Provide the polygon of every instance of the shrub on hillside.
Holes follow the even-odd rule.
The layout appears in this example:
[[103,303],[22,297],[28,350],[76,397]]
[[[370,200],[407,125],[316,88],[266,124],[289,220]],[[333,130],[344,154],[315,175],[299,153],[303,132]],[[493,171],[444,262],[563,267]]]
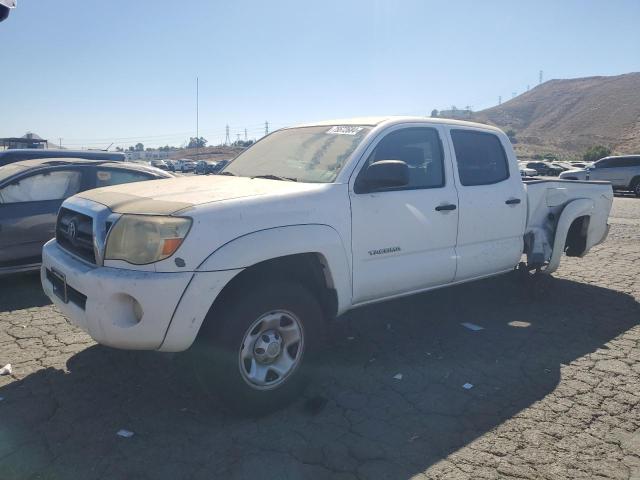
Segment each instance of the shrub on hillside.
[[589,148],[583,155],[583,161],[588,162],[593,162],[607,156],[611,154],[611,149],[605,146],[601,145],[597,145]]

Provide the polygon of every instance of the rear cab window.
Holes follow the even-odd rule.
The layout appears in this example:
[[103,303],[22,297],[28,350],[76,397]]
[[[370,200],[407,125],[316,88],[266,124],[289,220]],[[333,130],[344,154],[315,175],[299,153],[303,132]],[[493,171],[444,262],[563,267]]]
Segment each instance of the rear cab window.
[[454,148],[460,182],[464,186],[474,186],[495,184],[509,179],[509,167],[507,157],[500,139],[493,133],[470,130],[452,129],[450,132]]

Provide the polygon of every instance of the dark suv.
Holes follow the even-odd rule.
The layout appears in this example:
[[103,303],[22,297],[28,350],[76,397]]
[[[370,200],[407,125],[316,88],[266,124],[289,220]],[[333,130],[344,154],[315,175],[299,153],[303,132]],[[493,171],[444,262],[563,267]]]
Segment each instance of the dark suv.
[[36,159],[59,158],[78,158],[88,160],[117,161],[125,161],[125,154],[118,152],[95,151],[87,150],[26,149],[10,149],[12,150],[0,151],[0,166],[9,164],[20,161]]
[[42,245],[55,236],[56,216],[62,203],[66,198],[82,191],[100,187],[125,183],[173,177],[172,175],[161,170],[138,164],[119,162],[66,159],[31,160],[16,162],[0,167],[0,275],[37,269],[41,261]]

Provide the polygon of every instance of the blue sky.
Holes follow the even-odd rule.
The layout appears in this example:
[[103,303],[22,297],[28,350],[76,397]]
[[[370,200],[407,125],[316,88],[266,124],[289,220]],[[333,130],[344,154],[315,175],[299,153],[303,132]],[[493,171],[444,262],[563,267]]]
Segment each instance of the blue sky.
[[204,0],[178,1],[20,0],[8,20],[0,24],[0,79],[0,136],[22,135],[27,129],[71,147],[105,147],[112,142],[124,146],[142,141],[147,146],[181,143],[195,134],[195,78],[200,77],[200,133],[213,144],[224,140],[225,125],[230,125],[232,140],[247,127],[250,138],[262,135],[265,119],[274,127],[327,118],[382,114],[425,115],[433,109],[470,106],[477,110],[495,105],[500,94],[504,101],[538,83],[538,71],[543,69],[545,79],[618,74],[640,70],[640,1],[428,1],[424,0],[370,1],[220,1]]

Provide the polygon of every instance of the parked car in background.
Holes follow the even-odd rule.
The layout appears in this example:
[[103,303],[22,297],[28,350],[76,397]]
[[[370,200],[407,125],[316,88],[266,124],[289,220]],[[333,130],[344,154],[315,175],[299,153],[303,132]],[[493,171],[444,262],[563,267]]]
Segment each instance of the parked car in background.
[[594,163],[590,162],[570,162],[570,164],[572,168],[570,169],[585,168],[589,167]]
[[175,171],[179,171],[184,173],[192,171],[194,171],[196,166],[196,161],[189,159],[180,159],[175,161]]
[[0,151],[0,166],[6,165],[14,162],[35,159],[58,158],[77,158],[89,160],[123,161],[126,161],[125,153],[87,150],[42,149],[10,149],[12,150]]
[[210,160],[201,160],[197,162],[194,172],[196,174],[204,174],[202,175],[214,173],[218,170],[217,162]]
[[523,177],[532,177],[537,175],[538,174],[536,170],[529,168],[527,168],[523,162],[519,162],[519,167],[520,175]]
[[595,162],[592,165],[585,168],[570,170],[563,172],[560,176],[561,179],[574,180],[602,180],[611,182],[615,191],[632,191],[636,196],[640,197],[640,155],[629,155],[627,156],[614,156],[606,157]]
[[157,159],[155,159],[150,161],[150,165],[153,167],[158,168],[164,170],[169,170],[169,167],[165,160]]
[[[85,190],[119,184],[171,177],[172,175],[155,168],[133,163],[58,158],[21,161],[0,167],[0,274],[12,273],[37,269],[41,260],[41,251],[44,243],[55,236],[56,217],[61,204],[68,197]],[[92,245],[92,231],[74,230],[72,242]]]
[[530,162],[526,162],[524,166],[528,168],[536,170],[537,174],[543,176],[555,176],[559,175],[562,171],[562,169],[553,165],[549,162],[541,161],[534,161]]
[[230,160],[228,159],[222,159],[224,160],[220,160],[216,161],[216,167],[214,172],[212,173],[220,173],[230,162]]
[[171,172],[175,172],[176,168],[175,164],[175,160],[167,159],[165,162],[167,166],[167,170]]

